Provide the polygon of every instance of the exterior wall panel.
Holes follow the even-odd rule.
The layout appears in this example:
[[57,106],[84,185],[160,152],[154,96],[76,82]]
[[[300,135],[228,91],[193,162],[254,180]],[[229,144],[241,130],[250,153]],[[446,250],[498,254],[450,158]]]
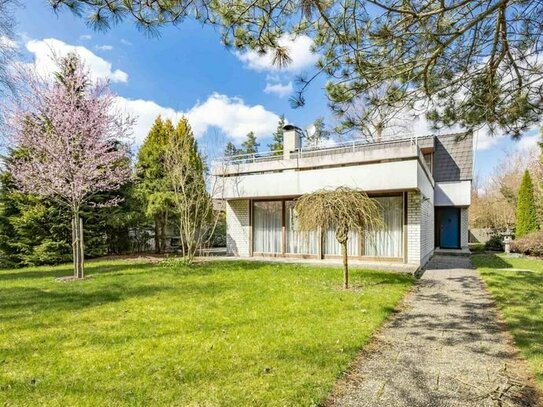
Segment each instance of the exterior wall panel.
[[410,264],[424,265],[429,259],[433,253],[434,247],[434,209],[432,197],[425,197],[418,192],[408,192],[408,199],[407,236],[408,241],[407,244],[408,255],[407,260]]
[[434,233],[435,229],[434,222],[435,221],[433,197],[421,201],[421,208],[421,255],[420,264],[423,265],[429,260],[433,253],[434,249]]
[[421,231],[421,227],[420,194],[417,192],[408,192],[407,213],[407,237],[408,263],[415,264],[420,264],[421,254],[421,247],[420,243]]
[[471,181],[459,181],[455,182],[437,182],[435,185],[435,206],[469,206],[471,202]]
[[227,254],[229,255],[243,257],[249,257],[251,252],[250,249],[250,200],[233,200],[226,203],[227,240]]
[[460,242],[461,248],[468,248],[469,234],[469,213],[468,208],[462,208],[460,211],[460,217],[461,215],[460,224]]
[[220,199],[263,198],[298,196],[323,188],[334,188],[340,186],[344,186],[361,189],[370,192],[400,191],[410,189],[419,189],[419,163],[417,159],[410,160],[354,166],[315,169],[300,171],[296,170],[273,173],[254,174],[226,177],[221,180],[225,183],[219,187],[220,191],[215,193],[215,197]]

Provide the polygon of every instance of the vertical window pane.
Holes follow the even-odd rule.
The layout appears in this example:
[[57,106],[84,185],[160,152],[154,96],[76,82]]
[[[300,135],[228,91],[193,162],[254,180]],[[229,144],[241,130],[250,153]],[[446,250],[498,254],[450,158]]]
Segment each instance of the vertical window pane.
[[[337,240],[335,236],[335,227],[329,229],[325,232],[324,241],[324,255],[341,255],[341,246]],[[349,256],[360,256],[360,251],[359,234],[355,231],[350,231],[348,235],[347,248],[347,252]]]
[[292,200],[285,203],[286,207],[286,231],[287,247],[286,249],[287,253],[300,254],[319,254],[319,244],[320,234],[318,231],[302,232],[298,230],[296,216],[294,209],[295,204]]
[[254,230],[253,228],[254,243],[253,250],[256,252],[271,253],[281,253],[282,217],[282,202],[278,201],[271,202],[254,202]]
[[384,223],[384,227],[378,230],[368,231],[365,234],[364,246],[365,250],[365,255],[379,257],[401,257],[403,252],[402,242],[403,230],[403,205],[402,196],[396,197],[383,197],[375,198],[381,206],[383,219]]

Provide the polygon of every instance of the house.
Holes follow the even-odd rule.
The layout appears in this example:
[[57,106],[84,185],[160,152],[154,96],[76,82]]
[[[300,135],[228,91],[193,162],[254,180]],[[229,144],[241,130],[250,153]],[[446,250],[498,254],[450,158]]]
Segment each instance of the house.
[[302,232],[296,228],[295,198],[318,189],[345,186],[363,190],[378,201],[383,210],[384,228],[351,234],[348,243],[348,256],[361,260],[400,262],[420,266],[427,262],[436,249],[466,250],[468,243],[468,215],[472,178],[473,154],[473,140],[470,134],[393,138],[374,142],[349,142],[321,148],[304,148],[302,133],[298,128],[290,125],[285,127],[283,151],[243,156],[229,157],[213,163],[212,172],[216,182],[214,197],[226,201],[227,237],[227,253],[234,256],[298,257],[321,259],[338,257],[341,252],[333,230]]

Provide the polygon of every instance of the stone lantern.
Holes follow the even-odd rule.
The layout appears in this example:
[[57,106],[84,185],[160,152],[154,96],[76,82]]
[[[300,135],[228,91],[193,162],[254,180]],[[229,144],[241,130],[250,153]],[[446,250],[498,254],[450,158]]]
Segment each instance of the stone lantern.
[[510,228],[506,228],[508,229],[503,233],[503,239],[504,249],[505,253],[510,253],[510,246],[513,239],[513,233],[511,229]]

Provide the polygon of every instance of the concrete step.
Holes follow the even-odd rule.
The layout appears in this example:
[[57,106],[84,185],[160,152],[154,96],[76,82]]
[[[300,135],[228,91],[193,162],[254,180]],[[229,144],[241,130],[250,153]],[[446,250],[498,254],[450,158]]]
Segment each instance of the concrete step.
[[423,270],[436,269],[451,269],[468,268],[472,268],[469,256],[456,254],[441,254],[435,254],[425,266]]
[[439,249],[439,248],[434,250],[434,256],[455,256],[468,257],[471,255],[471,251],[467,248],[463,249]]

